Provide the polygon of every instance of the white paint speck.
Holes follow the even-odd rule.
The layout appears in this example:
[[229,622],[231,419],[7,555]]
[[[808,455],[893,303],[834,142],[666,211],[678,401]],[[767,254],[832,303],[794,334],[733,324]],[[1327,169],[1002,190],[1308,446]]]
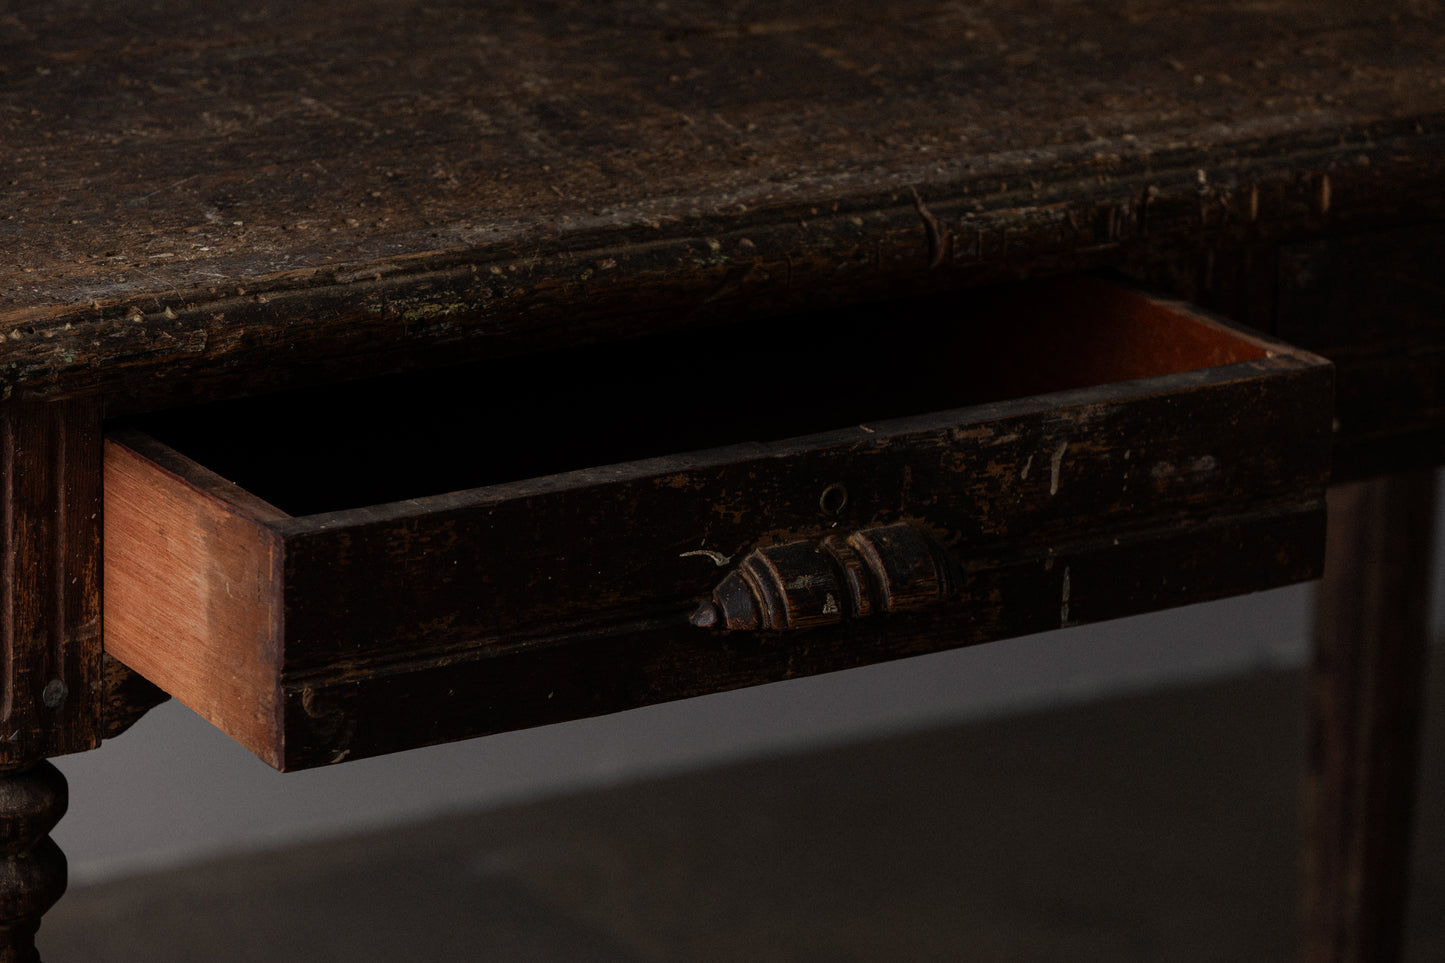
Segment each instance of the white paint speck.
[[709,550],[695,550],[681,553],[679,557],[702,556],[710,559],[719,567],[723,567],[731,562],[731,557],[715,551]]
[[837,614],[839,610],[834,594],[828,593],[825,597],[824,605],[822,610],[823,614]]
[[1030,455],[1022,469],[1020,476],[1021,480],[1026,480],[1030,471],[1033,459],[1033,455]]

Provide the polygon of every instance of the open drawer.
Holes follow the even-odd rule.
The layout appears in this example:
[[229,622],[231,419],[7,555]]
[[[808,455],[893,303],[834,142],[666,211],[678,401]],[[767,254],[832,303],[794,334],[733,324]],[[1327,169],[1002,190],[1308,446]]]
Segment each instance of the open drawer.
[[1320,358],[1237,331],[1190,308],[1093,278],[1072,278],[669,335],[157,416],[111,433],[105,459],[105,643],[108,650],[278,768],[300,768],[1216,598],[1311,578],[1320,566],[1332,406],[1330,366]]

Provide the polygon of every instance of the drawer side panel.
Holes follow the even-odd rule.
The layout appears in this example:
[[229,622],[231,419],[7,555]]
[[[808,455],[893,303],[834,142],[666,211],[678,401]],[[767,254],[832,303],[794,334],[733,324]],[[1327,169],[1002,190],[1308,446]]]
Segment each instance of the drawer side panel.
[[277,735],[280,605],[276,576],[281,566],[281,543],[265,526],[123,445],[108,440],[104,460],[104,636],[106,650],[273,765],[277,763]]

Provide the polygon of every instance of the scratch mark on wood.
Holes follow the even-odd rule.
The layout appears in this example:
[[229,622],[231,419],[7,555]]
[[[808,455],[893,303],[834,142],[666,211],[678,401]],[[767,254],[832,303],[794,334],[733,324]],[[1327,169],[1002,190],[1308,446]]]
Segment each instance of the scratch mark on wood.
[[715,551],[709,550],[694,550],[679,554],[679,558],[695,556],[701,556],[706,557],[713,561],[716,566],[721,567],[728,565],[732,561],[731,557]]
[[1057,494],[1059,486],[1062,460],[1066,452],[1068,445],[1067,441],[1060,443],[1060,444],[1051,457],[1051,471],[1050,492],[1051,496]]
[[1028,458],[1020,473],[1020,480],[1026,480],[1030,471],[1033,459],[1032,453]]
[[951,232],[925,205],[915,188],[913,194],[915,207],[924,223],[929,245],[929,269],[938,268],[943,262]]

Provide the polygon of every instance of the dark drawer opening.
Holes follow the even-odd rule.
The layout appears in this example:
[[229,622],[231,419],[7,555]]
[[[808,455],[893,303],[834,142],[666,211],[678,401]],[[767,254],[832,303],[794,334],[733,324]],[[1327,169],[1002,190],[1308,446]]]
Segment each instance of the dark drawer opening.
[[725,325],[211,405],[148,416],[138,427],[291,515],[308,515],[745,442],[769,442],[883,420],[1262,358],[1268,351],[1257,342],[1125,289],[1093,278],[1067,278]]

